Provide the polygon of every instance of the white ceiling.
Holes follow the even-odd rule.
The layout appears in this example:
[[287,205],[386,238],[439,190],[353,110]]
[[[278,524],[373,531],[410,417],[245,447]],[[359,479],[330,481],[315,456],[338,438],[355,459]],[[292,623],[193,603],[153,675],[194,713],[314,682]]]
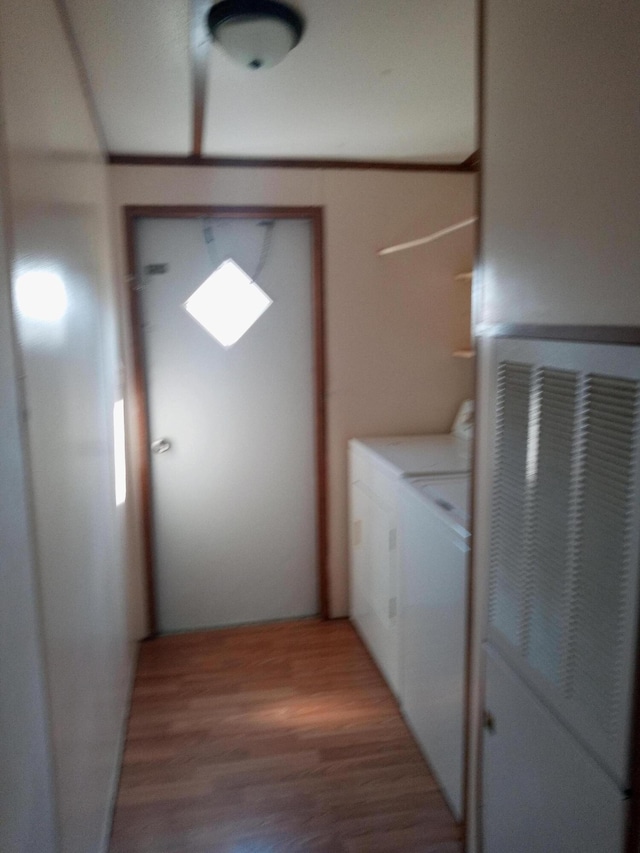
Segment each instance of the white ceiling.
[[[202,156],[325,158],[458,163],[475,151],[475,0],[299,0],[295,4],[307,21],[303,40],[277,68],[254,72],[235,65],[213,45],[210,49]],[[190,155],[193,106],[189,59],[189,0],[66,0],[111,153]]]

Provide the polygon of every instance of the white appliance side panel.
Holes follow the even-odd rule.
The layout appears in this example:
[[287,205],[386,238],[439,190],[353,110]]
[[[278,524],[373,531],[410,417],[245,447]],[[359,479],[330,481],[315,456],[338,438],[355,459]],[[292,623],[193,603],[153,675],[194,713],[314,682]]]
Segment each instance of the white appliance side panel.
[[399,664],[396,607],[396,550],[397,528],[397,509],[392,513],[375,501],[372,501],[373,513],[372,548],[371,552],[372,568],[372,600],[374,616],[375,636],[374,655],[392,692],[397,695],[399,690]]
[[369,614],[370,608],[368,591],[371,587],[371,572],[369,527],[371,522],[370,513],[371,500],[369,494],[357,483],[353,483],[350,488],[350,582],[349,586],[350,600],[350,616],[359,626],[361,633],[366,633],[366,624]]
[[395,613],[396,591],[396,512],[381,504],[369,490],[357,481],[350,486],[351,530],[350,566],[350,616],[355,623],[361,637],[393,692],[397,694],[399,689],[397,621]]
[[407,484],[400,489],[401,593],[400,619],[402,675],[402,709],[456,817],[460,820],[462,809],[462,779],[464,708],[465,633],[468,546],[465,538],[451,528],[435,509]]
[[494,651],[489,646],[486,651],[486,690],[485,707],[493,722],[493,732],[485,730],[483,748],[483,801],[484,853],[622,853],[624,839],[625,805],[621,792],[609,777]]

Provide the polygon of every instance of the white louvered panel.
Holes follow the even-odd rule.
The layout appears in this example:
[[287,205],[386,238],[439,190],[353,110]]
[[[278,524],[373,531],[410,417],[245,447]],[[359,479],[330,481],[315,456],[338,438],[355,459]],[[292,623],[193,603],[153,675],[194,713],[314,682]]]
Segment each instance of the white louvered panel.
[[628,676],[623,671],[624,642],[632,612],[629,603],[630,574],[637,571],[637,554],[632,561],[629,546],[635,496],[633,492],[638,420],[638,381],[589,374],[586,385],[584,465],[581,474],[578,513],[578,561],[571,616],[568,678],[565,691],[572,703],[581,706],[593,720],[593,725],[613,740],[620,735],[622,679]]
[[545,678],[559,686],[562,678],[566,653],[571,567],[572,538],[571,530],[575,499],[572,481],[579,453],[577,411],[579,383],[577,372],[545,368],[540,371],[535,410],[537,414],[537,445],[529,450],[532,487],[530,538],[527,571],[527,596],[524,635],[525,654],[530,666]]
[[525,516],[527,497],[527,456],[530,397],[533,377],[531,366],[526,364],[502,362],[498,369],[496,456],[496,476],[493,496],[490,565],[489,614],[490,625],[502,634],[509,644],[517,648],[521,643],[522,625],[525,589]]
[[[492,466],[491,540],[483,557],[490,578],[488,639],[622,789],[630,783],[628,762],[640,587],[640,347],[511,339],[496,343],[493,409],[497,447]],[[529,393],[528,424],[524,427],[526,385]],[[508,486],[518,483],[522,491],[518,500]]]

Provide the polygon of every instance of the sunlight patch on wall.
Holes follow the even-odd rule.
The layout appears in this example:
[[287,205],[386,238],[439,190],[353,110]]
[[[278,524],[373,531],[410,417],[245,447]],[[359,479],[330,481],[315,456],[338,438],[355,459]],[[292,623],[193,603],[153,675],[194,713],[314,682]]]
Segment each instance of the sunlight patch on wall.
[[224,347],[229,347],[236,343],[254,324],[272,303],[272,299],[231,259],[227,259],[203,282],[184,304],[187,311]]
[[27,319],[47,323],[54,323],[60,321],[66,313],[68,303],[66,290],[63,280],[57,273],[44,269],[34,269],[18,275],[15,285],[16,306],[21,316]]
[[124,401],[121,399],[114,403],[113,412],[114,459],[115,477],[115,501],[117,507],[125,503],[127,490],[126,475],[125,425],[124,408]]

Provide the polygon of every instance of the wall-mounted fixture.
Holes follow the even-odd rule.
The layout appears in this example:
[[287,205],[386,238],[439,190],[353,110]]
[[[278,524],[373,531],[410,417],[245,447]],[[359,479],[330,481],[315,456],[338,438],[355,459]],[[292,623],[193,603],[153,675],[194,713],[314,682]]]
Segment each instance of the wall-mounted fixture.
[[304,30],[304,20],[298,12],[289,6],[275,0],[222,0],[212,6],[208,14],[208,25],[211,36],[233,60],[250,69],[270,68],[282,61],[285,57],[299,42]]

